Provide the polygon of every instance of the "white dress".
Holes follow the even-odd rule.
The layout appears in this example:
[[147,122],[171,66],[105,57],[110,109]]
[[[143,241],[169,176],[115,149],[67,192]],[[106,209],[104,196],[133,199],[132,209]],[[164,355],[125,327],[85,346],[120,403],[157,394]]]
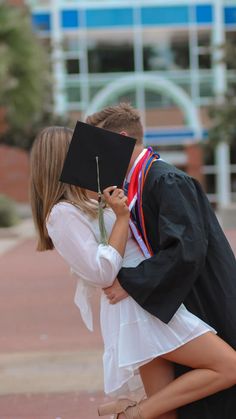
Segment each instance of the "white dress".
[[[106,393],[114,395],[125,394],[130,391],[135,391],[142,385],[137,368],[162,354],[172,351],[189,341],[209,331],[216,331],[187,310],[183,303],[167,325],[146,311],[129,297],[112,306],[102,291],[101,296],[100,324],[104,343],[103,365],[104,369],[104,388]],[[78,277],[78,283],[75,296],[75,303],[79,306],[83,320],[89,329],[93,331],[92,312],[90,298],[95,287],[104,288],[112,284],[122,266],[131,267],[137,266],[145,258],[130,233],[127,243],[124,258],[112,247],[99,244],[99,229],[97,219],[93,220],[83,213],[78,207],[66,202],[61,202],[53,207],[47,222],[47,229],[56,249],[68,263],[73,271]],[[104,213],[107,232],[111,232],[115,219],[115,215],[111,209],[106,209]]]

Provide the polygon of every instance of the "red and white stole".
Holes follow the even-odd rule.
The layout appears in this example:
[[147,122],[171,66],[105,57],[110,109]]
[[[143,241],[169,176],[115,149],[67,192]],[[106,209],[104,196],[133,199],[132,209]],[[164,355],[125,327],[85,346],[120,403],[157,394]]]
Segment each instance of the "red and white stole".
[[148,258],[153,255],[153,252],[147,238],[143,212],[142,205],[142,199],[143,187],[148,173],[154,161],[155,161],[161,157],[149,147],[147,150],[144,150],[141,157],[131,170],[129,186],[128,187],[128,202],[130,213],[130,227],[135,239],[142,251],[145,257]]

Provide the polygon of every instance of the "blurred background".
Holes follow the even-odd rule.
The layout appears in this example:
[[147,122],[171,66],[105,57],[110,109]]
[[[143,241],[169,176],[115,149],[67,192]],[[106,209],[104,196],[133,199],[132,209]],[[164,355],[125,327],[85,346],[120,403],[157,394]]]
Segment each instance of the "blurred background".
[[[145,143],[159,149],[163,158],[199,179],[204,186],[210,200],[215,207],[231,206],[236,200],[236,124],[234,99],[236,86],[236,0],[195,1],[181,0],[132,0],[128,3],[122,0],[63,0],[1,1],[0,18],[0,75],[1,79],[0,98],[0,128],[1,142],[28,150],[40,127],[54,123],[73,124],[78,119],[107,105],[126,100],[141,111],[145,130]],[[0,190],[18,202],[27,203],[27,154],[13,150],[5,146],[0,147]]]
[[[37,132],[43,127],[54,124],[74,126],[75,121],[108,105],[126,101],[140,110],[145,130],[145,144],[153,146],[165,160],[186,171],[201,182],[235,251],[236,248],[236,0],[77,0],[2,0],[0,4],[0,270],[1,336],[0,363],[3,373],[0,388],[0,419],[13,418],[96,418],[95,405],[99,398],[103,398],[101,371],[101,342],[98,331],[92,338],[82,325],[76,308],[72,306],[74,282],[63,280],[69,276],[67,268],[54,252],[44,255],[35,253],[35,241],[28,201],[29,151]],[[57,407],[64,414],[55,413]]]

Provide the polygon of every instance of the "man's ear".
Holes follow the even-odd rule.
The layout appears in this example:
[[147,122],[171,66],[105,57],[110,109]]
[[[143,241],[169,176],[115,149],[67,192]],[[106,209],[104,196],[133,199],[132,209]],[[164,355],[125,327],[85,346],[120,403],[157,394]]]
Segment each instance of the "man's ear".
[[125,131],[121,131],[119,134],[126,136],[128,136],[128,133]]

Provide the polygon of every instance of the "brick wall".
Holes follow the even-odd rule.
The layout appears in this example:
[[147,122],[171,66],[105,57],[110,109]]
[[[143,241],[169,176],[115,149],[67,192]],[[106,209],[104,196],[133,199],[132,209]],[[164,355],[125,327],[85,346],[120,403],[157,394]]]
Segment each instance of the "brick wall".
[[24,2],[25,4],[24,0],[7,0],[7,2],[9,5],[16,6],[21,6],[19,7],[25,6]]
[[150,109],[146,111],[146,122],[147,126],[151,127],[168,126],[166,127],[175,126],[173,127],[178,126],[185,125],[183,112],[179,108],[175,107],[169,108],[171,107],[168,108]]
[[28,192],[29,170],[29,158],[28,154],[24,151],[20,149],[4,145],[0,145],[0,193],[6,195],[10,197],[16,201],[22,203],[28,202]]
[[0,134],[4,134],[2,133],[6,132],[7,128],[6,119],[6,112],[5,108],[1,107],[0,108]]
[[197,144],[192,144],[187,146],[186,146],[185,150],[187,155],[187,162],[186,169],[185,169],[188,174],[198,180],[203,186],[204,188],[204,177],[201,170],[203,163],[203,151],[201,145]]

